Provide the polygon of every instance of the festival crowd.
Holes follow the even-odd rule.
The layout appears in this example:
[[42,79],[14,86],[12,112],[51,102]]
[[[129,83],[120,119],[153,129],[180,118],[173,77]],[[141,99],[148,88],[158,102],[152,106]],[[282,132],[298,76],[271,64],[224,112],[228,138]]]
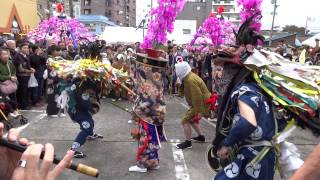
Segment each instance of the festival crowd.
[[[0,43],[0,83],[8,83],[3,89],[6,93],[1,92],[1,110],[3,123],[8,117],[15,118],[23,115],[20,110],[26,110],[46,106],[46,112],[49,117],[56,118],[65,116],[69,112],[65,112],[57,106],[57,77],[48,67],[48,61],[57,61],[65,59],[75,61],[85,58],[97,59],[104,64],[110,64],[114,68],[130,74],[134,77],[133,69],[136,63],[131,63],[137,58],[137,54],[142,52],[139,42],[128,44],[108,44],[104,41],[97,41],[89,45],[85,43],[76,48],[71,44],[60,42],[56,44],[34,44],[25,40],[2,39]],[[193,123],[198,121],[203,117],[197,117],[198,113],[211,120],[218,115],[214,112],[208,112],[209,106],[203,102],[210,98],[211,94],[224,95],[227,90],[223,85],[230,82],[233,71],[229,74],[223,73],[224,69],[223,63],[214,63],[213,60],[220,56],[218,52],[219,47],[210,47],[205,51],[197,49],[188,49],[186,45],[178,45],[168,40],[161,56],[168,60],[168,64],[161,73],[161,77],[164,87],[160,93],[179,96],[185,96],[188,103],[191,107],[181,121],[185,134],[186,141],[176,145],[180,149],[192,148],[191,140],[205,143],[205,138],[198,123]],[[71,119],[79,122],[81,131],[70,148],[74,152],[69,152],[60,166],[50,172],[46,171],[45,176],[52,174],[57,177],[62,169],[66,167],[72,156],[76,158],[85,158],[85,154],[76,150],[88,139],[104,138],[99,134],[95,133],[93,129],[93,121],[91,113],[75,113]],[[288,47],[283,41],[273,50],[292,61],[298,61],[300,52],[305,49],[307,53],[307,64],[319,64],[319,40],[316,40],[316,48],[303,47],[298,48]],[[145,154],[141,154],[142,159],[147,158],[147,162],[142,160],[137,166],[130,167],[129,171],[145,172],[149,169],[159,169],[159,158]],[[130,100],[130,93],[115,88],[103,96],[111,98],[115,101]],[[266,103],[265,97],[260,95],[255,85],[249,84],[251,94],[247,97],[239,97],[240,101],[254,107],[249,98],[261,97],[262,103]],[[226,140],[223,147],[217,153],[221,156],[226,156],[229,152],[228,147],[235,144],[237,133],[235,129],[233,136]],[[251,118],[249,114],[239,117],[244,128],[248,127],[254,131],[254,126],[249,123]],[[236,113],[240,114],[244,110],[250,111],[247,106],[240,103]],[[265,113],[265,117],[272,118],[265,109],[253,108],[255,112]],[[216,178],[227,179],[231,177],[227,172],[218,174]],[[262,162],[264,167],[275,158],[270,155]],[[273,171],[273,165],[261,172],[267,177],[269,171]],[[190,137],[192,128],[197,132],[198,137]],[[84,123],[86,119],[90,124],[90,134]],[[51,151],[53,147],[46,144],[45,150]],[[80,104],[86,108],[83,96]],[[38,152],[43,146],[38,146],[33,149]],[[8,138],[16,141],[17,135]],[[250,152],[246,151],[243,155],[251,156]],[[260,125],[270,127],[269,123]],[[26,140],[22,140],[22,144],[27,144]],[[21,173],[17,169],[14,175]],[[132,84],[128,83],[128,87],[133,88]],[[157,122],[159,126],[162,126],[162,122]],[[210,110],[216,111],[216,107]],[[150,163],[149,159],[155,160]],[[242,163],[240,159],[238,163]]]

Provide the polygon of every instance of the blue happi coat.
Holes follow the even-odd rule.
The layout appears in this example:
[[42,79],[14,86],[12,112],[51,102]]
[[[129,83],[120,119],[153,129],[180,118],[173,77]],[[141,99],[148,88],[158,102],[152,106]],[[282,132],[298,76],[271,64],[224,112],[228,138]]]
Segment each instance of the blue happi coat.
[[[232,146],[236,145],[240,147],[244,145],[248,145],[253,142],[270,141],[276,133],[276,128],[271,105],[266,96],[261,93],[261,90],[256,83],[247,83],[236,87],[231,96],[233,120],[233,124],[228,136],[224,139],[223,144],[225,146]],[[215,176],[214,180],[236,179],[241,180],[272,180],[274,175],[275,167],[275,153],[273,149],[269,151],[265,157],[261,160],[257,166],[254,167],[248,164],[261,150],[264,147],[260,146],[258,147],[243,147],[239,149],[235,159]],[[254,111],[257,123],[257,127],[252,126],[249,122],[241,117],[238,105],[238,99],[250,106]],[[285,123],[278,123],[279,129],[283,129]],[[241,137],[244,133],[247,137]],[[248,128],[244,127],[248,125]]]

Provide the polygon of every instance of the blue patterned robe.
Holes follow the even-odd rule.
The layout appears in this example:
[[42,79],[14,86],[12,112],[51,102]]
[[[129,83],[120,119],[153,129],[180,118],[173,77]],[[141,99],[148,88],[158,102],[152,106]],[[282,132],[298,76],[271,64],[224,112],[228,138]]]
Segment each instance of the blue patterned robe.
[[[251,144],[247,141],[270,141],[276,133],[275,123],[271,105],[267,98],[261,92],[261,90],[256,83],[247,83],[239,86],[234,90],[231,96],[232,114],[234,114],[232,127],[230,131],[239,131],[241,132],[231,133],[223,140],[223,145],[230,146],[229,142],[236,142],[235,144],[231,144],[231,146],[236,145],[240,146]],[[215,176],[214,180],[236,179],[243,180],[259,179],[260,180],[272,180],[274,175],[275,165],[275,153],[272,148],[263,159],[259,163],[256,167],[252,167],[249,163],[259,153],[263,147],[259,146],[260,147],[243,147],[239,149],[235,159]],[[240,141],[239,136],[232,136],[232,134],[246,134],[247,128],[235,128],[239,125],[240,113],[238,105],[238,100],[240,100],[252,108],[256,116],[257,126],[249,136],[241,140]],[[278,123],[279,129],[283,129],[285,124]],[[244,118],[242,121],[246,121]]]

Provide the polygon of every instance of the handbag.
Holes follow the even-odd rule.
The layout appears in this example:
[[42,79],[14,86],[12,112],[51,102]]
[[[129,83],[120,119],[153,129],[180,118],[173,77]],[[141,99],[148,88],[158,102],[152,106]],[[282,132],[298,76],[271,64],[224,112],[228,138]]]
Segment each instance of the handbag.
[[1,93],[5,94],[6,95],[12,94],[12,93],[16,92],[17,88],[17,84],[14,82],[10,80],[7,80],[1,83],[0,84],[0,89]]
[[29,88],[38,87],[38,83],[36,78],[35,77],[33,73],[32,73],[28,82],[28,86]]
[[48,70],[46,69],[43,74],[43,78],[45,81],[48,77]]
[[[17,88],[17,83],[13,81],[9,80],[7,80],[1,83],[0,84],[0,92],[6,95],[12,94],[12,93],[16,92]],[[10,77],[11,77],[11,71],[9,66],[7,62],[7,65]]]

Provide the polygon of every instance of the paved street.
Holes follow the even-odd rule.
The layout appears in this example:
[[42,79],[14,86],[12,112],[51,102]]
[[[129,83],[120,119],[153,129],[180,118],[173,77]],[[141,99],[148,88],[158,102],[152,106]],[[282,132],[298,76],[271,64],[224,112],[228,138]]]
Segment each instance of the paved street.
[[[165,125],[166,132],[169,142],[163,143],[160,152],[161,169],[155,171],[151,171],[145,174],[133,173],[128,173],[128,167],[135,164],[135,158],[137,143],[132,140],[130,136],[130,128],[134,126],[127,123],[130,116],[126,113],[114,106],[108,103],[109,99],[102,100],[102,104],[100,112],[94,117],[96,130],[104,136],[104,140],[87,141],[81,150],[88,156],[86,159],[75,161],[91,165],[99,169],[101,173],[99,179],[108,180],[149,180],[153,179],[160,180],[172,180],[176,179],[195,180],[211,180],[214,174],[208,168],[205,161],[205,152],[208,145],[213,138],[214,134],[215,125],[204,120],[201,122],[207,139],[207,143],[194,143],[193,148],[182,152],[174,147],[174,143],[179,140],[183,140],[183,132],[179,122],[179,117],[181,117],[186,110],[187,106],[183,99],[175,97],[167,97],[167,119]],[[68,149],[79,130],[78,124],[74,124],[68,117],[64,118],[49,118],[45,116],[44,107],[39,110],[25,112],[26,116],[30,119],[31,124],[22,131],[22,135],[34,141],[43,143],[48,142],[53,143],[56,148],[56,154],[61,155]],[[304,158],[319,141],[319,138],[314,137],[311,133],[301,129],[297,129],[290,140],[298,144],[301,153]],[[60,180],[86,180],[91,178],[68,170],[61,176]],[[116,103],[124,107],[131,107],[128,102],[121,101]]]

